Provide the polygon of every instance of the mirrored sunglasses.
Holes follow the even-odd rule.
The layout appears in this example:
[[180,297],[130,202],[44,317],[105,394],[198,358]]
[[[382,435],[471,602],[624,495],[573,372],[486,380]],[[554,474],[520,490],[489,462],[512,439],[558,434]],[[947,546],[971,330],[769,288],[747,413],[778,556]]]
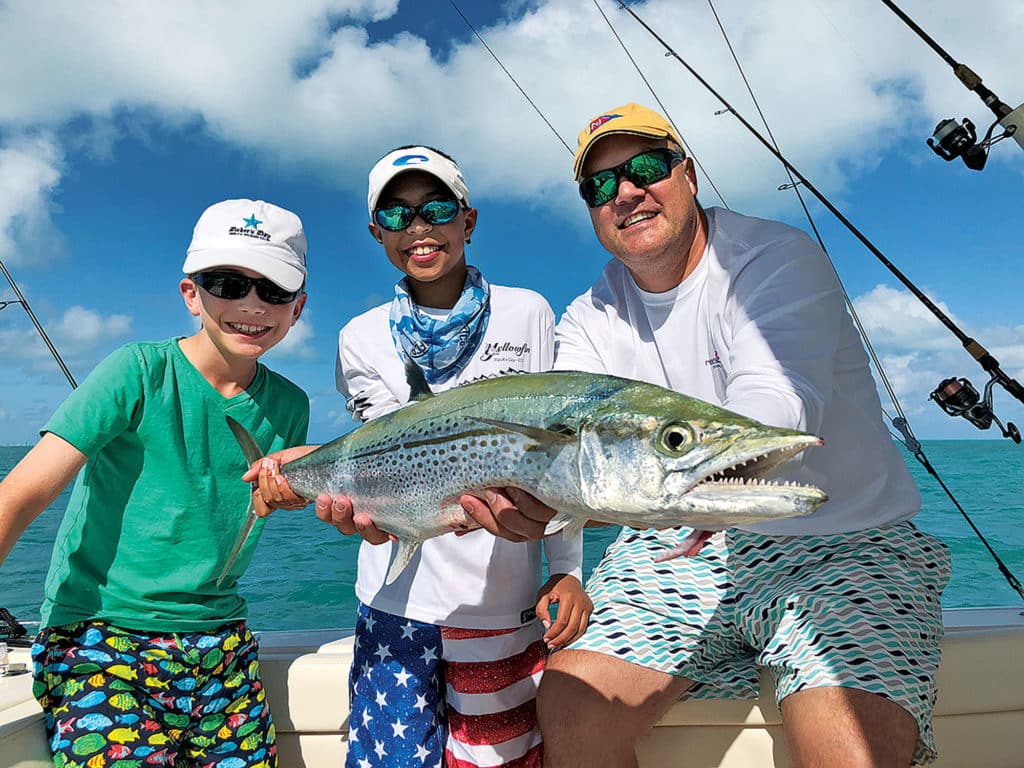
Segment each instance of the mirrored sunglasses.
[[451,222],[457,215],[462,207],[460,203],[453,199],[441,199],[427,201],[416,207],[400,204],[395,204],[379,208],[375,211],[374,216],[376,223],[384,229],[395,232],[403,230],[409,227],[418,214],[429,225],[439,225]]
[[264,302],[275,305],[283,305],[294,301],[301,291],[287,291],[266,277],[254,278],[232,271],[207,271],[198,273],[192,276],[194,282],[215,297],[227,300],[238,300],[248,295],[251,289],[255,287],[257,295]]
[[685,154],[680,150],[664,148],[655,148],[636,155],[617,166],[601,170],[582,179],[579,184],[579,193],[590,208],[601,206],[615,198],[622,179],[627,179],[635,186],[643,188],[662,180],[671,175],[673,168],[685,159]]

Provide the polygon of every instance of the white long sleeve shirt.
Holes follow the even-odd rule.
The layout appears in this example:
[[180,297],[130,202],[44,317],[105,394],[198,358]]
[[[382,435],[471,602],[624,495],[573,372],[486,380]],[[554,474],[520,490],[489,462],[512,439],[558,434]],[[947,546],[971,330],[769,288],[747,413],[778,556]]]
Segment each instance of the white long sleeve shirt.
[[[384,583],[394,545],[361,544],[355,592],[361,602],[380,610],[424,622],[467,628],[492,629],[518,626],[531,620],[542,578],[542,542],[516,543],[497,538],[481,530],[461,536],[445,535],[427,540],[399,578],[391,586]],[[545,300],[534,291],[491,285],[489,326],[471,361],[455,378],[431,387],[435,393],[475,380],[513,373],[545,371],[551,368],[554,346],[554,314]],[[390,302],[355,317],[340,330],[336,373],[337,385],[357,419],[370,420],[407,404],[409,396],[403,362],[396,351],[389,327]],[[545,538],[543,545],[551,574],[564,573],[581,578],[582,536]]]
[[749,530],[776,535],[827,534],[882,526],[909,519],[920,510],[920,494],[881,419],[881,407],[864,348],[845,306],[842,290],[829,262],[804,232],[786,225],[713,208],[708,210],[708,244],[695,271],[673,290],[655,295],[641,290],[621,262],[612,259],[595,285],[569,306],[556,328],[556,369],[606,373],[651,382],[713,403],[768,424],[811,432],[825,439],[822,447],[809,448],[787,465],[781,477],[818,486],[829,494],[829,501],[811,515],[746,526]]

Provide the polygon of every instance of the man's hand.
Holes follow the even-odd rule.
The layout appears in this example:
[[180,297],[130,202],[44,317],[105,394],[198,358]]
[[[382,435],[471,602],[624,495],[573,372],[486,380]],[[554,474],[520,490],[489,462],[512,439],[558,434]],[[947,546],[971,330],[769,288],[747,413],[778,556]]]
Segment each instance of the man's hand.
[[466,513],[480,525],[494,535],[515,542],[529,541],[542,539],[547,522],[557,513],[529,494],[516,488],[488,488],[484,493],[483,499],[471,494],[465,494],[460,497],[460,503]]
[[397,537],[384,532],[377,528],[366,513],[354,513],[353,507],[350,497],[343,495],[331,496],[325,493],[317,496],[315,508],[317,517],[322,521],[335,527],[338,531],[347,536],[359,534],[367,541],[373,544],[381,544],[390,540],[397,541]]

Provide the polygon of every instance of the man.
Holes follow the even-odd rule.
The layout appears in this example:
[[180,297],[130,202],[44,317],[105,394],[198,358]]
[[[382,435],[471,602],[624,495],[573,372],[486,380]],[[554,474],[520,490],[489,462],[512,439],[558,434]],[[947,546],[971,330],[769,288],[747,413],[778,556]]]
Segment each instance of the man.
[[[931,720],[942,627],[940,596],[950,574],[946,547],[908,522],[920,510],[920,496],[884,425],[866,354],[843,304],[842,288],[823,253],[798,229],[698,204],[694,167],[672,126],[658,113],[630,103],[592,119],[580,135],[573,169],[599,241],[614,257],[595,286],[571,304],[557,327],[556,367],[612,374],[661,384],[770,424],[812,432],[824,438],[824,447],[809,450],[786,466],[783,477],[820,486],[831,499],[812,515],[699,536],[690,556],[656,564],[653,556],[679,543],[689,529],[622,531],[593,574],[587,589],[596,606],[585,636],[551,658],[538,701],[548,766],[636,766],[635,745],[679,697],[744,698],[756,696],[758,665],[769,667],[775,679],[792,766],[903,766],[935,759]],[[515,540],[535,539],[552,513],[522,493],[488,491],[487,503],[464,496],[465,508],[493,533]]]

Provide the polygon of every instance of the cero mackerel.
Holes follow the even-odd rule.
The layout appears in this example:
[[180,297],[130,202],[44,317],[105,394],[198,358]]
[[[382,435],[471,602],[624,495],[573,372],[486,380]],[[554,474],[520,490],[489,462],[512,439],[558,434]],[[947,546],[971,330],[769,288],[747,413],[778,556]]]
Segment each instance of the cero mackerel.
[[[494,486],[522,488],[559,512],[546,531],[579,531],[588,519],[637,528],[691,527],[705,531],[811,513],[828,499],[817,487],[765,481],[764,477],[801,450],[821,443],[818,437],[791,430],[769,427],[710,404],[654,385],[610,376],[576,372],[552,372],[492,378],[431,395],[417,367],[407,366],[413,398],[409,405],[378,418],[296,460],[284,464],[280,469],[295,492],[312,499],[322,492],[350,495],[355,511],[367,513],[380,529],[398,536],[398,544],[386,582],[395,581],[425,539],[475,524],[458,503],[460,495]],[[239,425],[231,424],[251,462],[259,458],[258,450]]]

